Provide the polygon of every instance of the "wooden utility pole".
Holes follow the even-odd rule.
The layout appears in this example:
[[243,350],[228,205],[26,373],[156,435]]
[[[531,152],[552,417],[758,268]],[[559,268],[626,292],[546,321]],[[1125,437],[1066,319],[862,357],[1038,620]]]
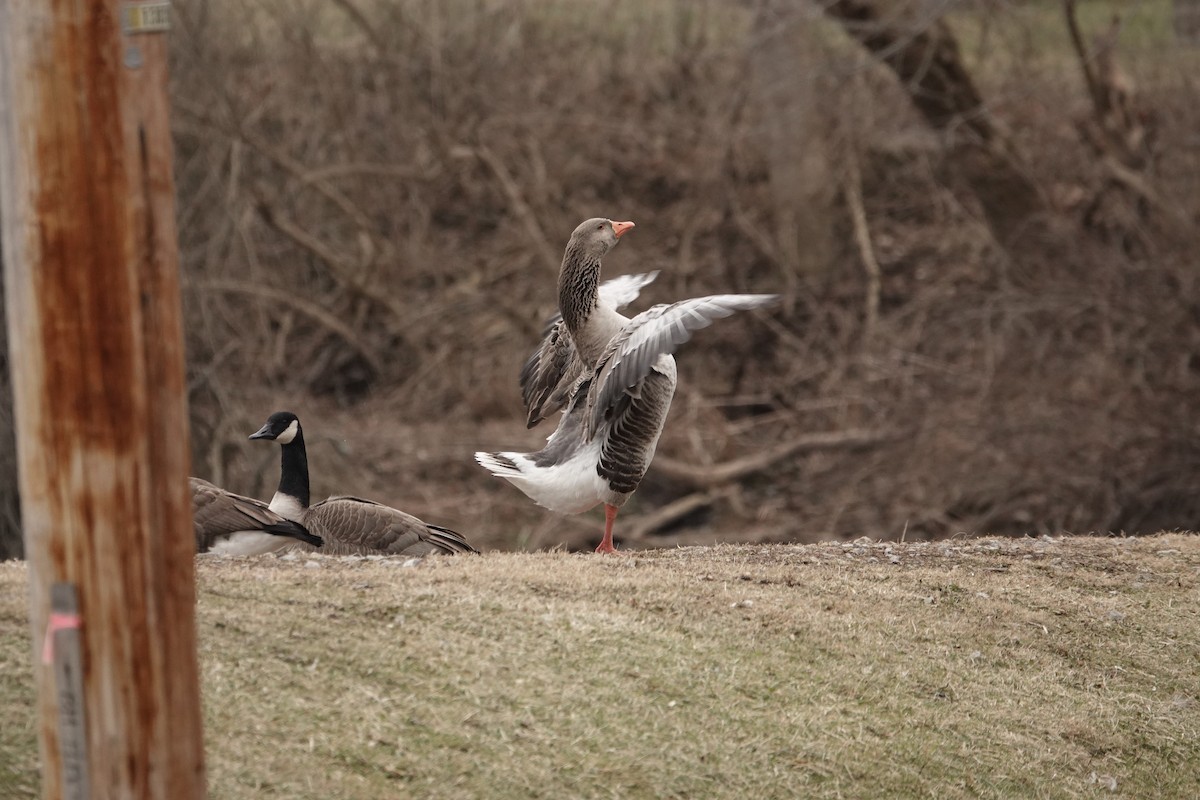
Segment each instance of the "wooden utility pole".
[[44,797],[193,799],[204,796],[202,737],[195,641],[193,545],[186,477],[189,466],[179,282],[167,102],[166,3],[127,3],[114,0],[0,0],[0,220],[24,530],[31,580],[31,613],[39,702]]

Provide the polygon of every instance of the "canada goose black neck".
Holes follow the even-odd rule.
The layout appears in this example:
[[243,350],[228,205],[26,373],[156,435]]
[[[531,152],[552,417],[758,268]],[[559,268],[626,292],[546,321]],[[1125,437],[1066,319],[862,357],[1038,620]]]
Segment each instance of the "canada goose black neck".
[[277,493],[293,498],[300,503],[301,508],[308,508],[310,500],[309,474],[305,447],[302,430],[298,428],[293,439],[289,442],[281,445],[281,475]]
[[572,239],[565,252],[559,279],[559,309],[566,327],[574,333],[580,330],[592,312],[598,305],[598,290],[601,265],[601,259],[583,252],[583,247]]

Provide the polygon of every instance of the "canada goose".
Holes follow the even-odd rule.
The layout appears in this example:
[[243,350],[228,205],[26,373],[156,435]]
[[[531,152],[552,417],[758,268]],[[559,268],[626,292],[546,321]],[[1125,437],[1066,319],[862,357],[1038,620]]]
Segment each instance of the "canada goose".
[[269,510],[268,506],[260,501],[226,491],[201,478],[189,477],[189,484],[192,495],[193,521],[197,552],[233,555],[257,555],[272,552],[297,541],[320,547],[322,539],[308,532],[303,525],[286,519]]
[[715,295],[655,306],[629,319],[616,310],[619,303],[630,302],[647,280],[635,275],[620,298],[600,290],[601,259],[635,223],[596,218],[581,223],[573,232],[565,251],[558,282],[560,319],[549,324],[540,347],[525,364],[520,377],[529,427],[562,408],[566,410],[544,448],[534,453],[475,453],[476,460],[494,475],[506,479],[540,505],[560,513],[581,513],[603,502],[607,523],[597,552],[614,553],[612,530],[619,509],[637,488],[653,457],[678,379],[673,352],[697,330],[737,311],[764,307],[777,301],[778,295]]
[[250,439],[274,440],[281,445],[281,474],[279,486],[270,504],[270,509],[281,516],[301,523],[325,539],[321,552],[335,555],[354,554],[400,554],[416,556],[440,553],[478,552],[457,532],[435,525],[430,525],[404,512],[372,501],[350,496],[335,496],[311,506],[307,457],[301,425],[296,415],[289,412],[277,412],[270,415],[266,422]]

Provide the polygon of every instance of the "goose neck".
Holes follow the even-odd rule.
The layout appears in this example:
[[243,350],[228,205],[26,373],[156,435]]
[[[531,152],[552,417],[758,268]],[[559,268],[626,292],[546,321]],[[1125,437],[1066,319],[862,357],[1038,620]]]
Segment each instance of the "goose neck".
[[601,264],[600,259],[586,255],[568,248],[563,261],[559,279],[559,309],[567,328],[574,334],[583,328],[589,317],[598,305],[598,290]]
[[293,440],[281,446],[281,475],[277,495],[291,498],[303,508],[307,508],[310,503],[310,495],[309,476],[305,445],[302,431],[298,430]]

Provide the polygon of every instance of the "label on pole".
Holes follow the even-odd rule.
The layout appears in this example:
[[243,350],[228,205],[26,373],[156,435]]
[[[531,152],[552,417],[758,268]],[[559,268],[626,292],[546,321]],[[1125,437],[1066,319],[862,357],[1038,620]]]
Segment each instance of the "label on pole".
[[56,583],[51,586],[51,609],[43,649],[43,662],[52,663],[58,707],[58,740],[62,772],[63,800],[88,800],[90,787],[87,765],[87,752],[80,631],[81,623],[75,585],[68,583]]
[[122,6],[121,13],[122,29],[127,34],[150,33],[167,31],[170,27],[170,2],[143,2],[141,3],[127,3]]

